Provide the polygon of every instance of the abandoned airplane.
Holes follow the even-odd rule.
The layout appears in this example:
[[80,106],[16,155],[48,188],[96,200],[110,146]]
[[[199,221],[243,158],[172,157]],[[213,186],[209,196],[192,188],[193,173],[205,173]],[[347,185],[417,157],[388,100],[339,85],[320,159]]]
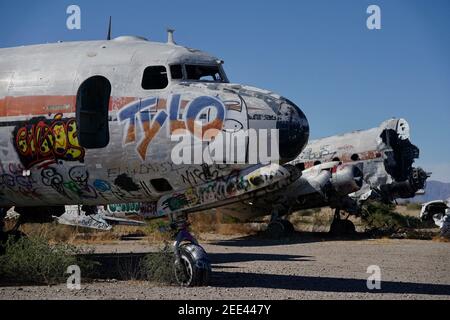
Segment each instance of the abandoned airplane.
[[[69,42],[0,49],[0,222],[12,206],[20,214],[19,223],[51,221],[65,212],[65,205],[82,205],[90,207],[115,203],[154,202],[153,216],[170,216],[178,230],[175,248],[177,278],[180,284],[188,286],[207,284],[211,268],[206,253],[186,229],[188,213],[242,200],[283,188],[294,180],[300,173],[295,167],[284,165],[297,157],[307,144],[310,126],[303,112],[292,102],[272,92],[229,82],[221,60],[203,52],[175,44],[170,30],[167,43],[158,43],[134,36],[124,36],[105,41]],[[195,157],[199,145],[205,152],[220,134],[233,135],[244,131],[275,132],[276,146],[278,157],[271,165],[248,161],[237,163],[227,154],[209,164],[201,162],[174,164],[172,151],[179,141],[173,137],[188,137],[193,143],[187,147]],[[244,139],[244,159],[252,158],[250,139]],[[255,144],[267,141],[256,134]]]

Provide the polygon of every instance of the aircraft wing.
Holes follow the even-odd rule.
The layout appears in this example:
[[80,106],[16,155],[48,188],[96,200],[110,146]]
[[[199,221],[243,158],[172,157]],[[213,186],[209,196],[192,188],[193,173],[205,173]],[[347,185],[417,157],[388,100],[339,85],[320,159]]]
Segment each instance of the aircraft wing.
[[360,189],[362,185],[362,165],[342,165],[337,162],[324,163],[303,171],[302,175],[284,189],[282,190],[276,190],[261,197],[253,197],[252,199],[229,205],[220,209],[221,213],[246,221],[253,218],[271,214],[271,211],[276,210],[281,214],[289,212],[293,210],[298,210],[328,206],[333,206],[336,201],[343,201],[348,198],[348,195]]
[[82,214],[78,215],[71,212],[67,212],[62,215],[58,217],[54,217],[56,221],[60,224],[72,226],[79,227],[94,229],[104,231],[108,231],[112,229],[112,227],[104,218],[101,214],[91,215],[86,215]]
[[105,231],[111,230],[113,225],[141,226],[146,225],[143,222],[130,219],[114,217],[101,212],[95,214],[89,215],[84,212],[77,206],[66,206],[66,212],[62,215],[58,217],[54,217],[58,223],[71,226],[87,228]]
[[144,226],[145,224],[144,222],[131,219],[121,218],[114,217],[112,216],[104,215],[102,218],[106,221],[112,225],[117,225],[136,226]]

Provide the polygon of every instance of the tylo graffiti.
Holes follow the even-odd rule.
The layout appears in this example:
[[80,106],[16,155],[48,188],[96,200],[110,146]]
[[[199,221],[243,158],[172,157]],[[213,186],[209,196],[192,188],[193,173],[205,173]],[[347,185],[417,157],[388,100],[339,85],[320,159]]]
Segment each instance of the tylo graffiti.
[[[188,132],[193,135],[199,134],[198,138],[203,141],[212,138],[223,129],[226,113],[225,106],[222,101],[217,98],[208,96],[201,96],[196,98],[189,102],[182,102],[180,94],[174,94],[169,97],[168,104],[161,103],[159,98],[153,97],[133,102],[126,106],[119,112],[118,117],[120,123],[125,125],[123,144],[126,145],[136,143],[137,137],[137,121],[139,121],[142,129],[141,138],[137,141],[136,152],[144,162],[147,156],[147,150],[153,140],[160,131],[163,126],[168,122],[168,135],[173,134],[177,131],[181,131]],[[181,111],[183,104],[187,104],[185,110]],[[208,114],[215,114],[209,120]],[[184,116],[180,119],[180,113]],[[163,108],[157,107],[161,104]]]

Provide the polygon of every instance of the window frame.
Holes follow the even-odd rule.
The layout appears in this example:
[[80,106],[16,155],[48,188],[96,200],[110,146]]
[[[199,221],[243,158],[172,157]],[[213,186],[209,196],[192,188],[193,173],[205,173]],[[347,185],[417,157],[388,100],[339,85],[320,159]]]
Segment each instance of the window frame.
[[[147,65],[143,70],[141,74],[142,74],[140,85],[142,90],[148,91],[163,90],[169,87],[171,79],[169,79],[170,66],[169,69],[167,65],[159,64],[161,65]],[[150,68],[158,68],[156,67],[164,68],[165,70],[166,77],[167,83],[165,87],[161,88],[151,88],[149,89],[144,87],[144,81],[146,73],[146,71]]]
[[[195,62],[188,62],[190,61],[186,62],[171,63],[168,65],[168,69],[170,73],[170,81],[185,81],[199,83],[230,83],[222,64],[207,63]],[[211,67],[216,67],[219,69],[219,73],[223,81],[219,82],[215,81],[204,81],[200,80],[188,79],[188,75],[186,67],[188,65],[194,66]],[[172,76],[171,67],[175,65],[181,65],[182,71],[182,79],[174,79]]]
[[[203,83],[228,83],[228,80],[224,71],[221,64],[200,63],[194,63],[196,62],[191,63],[187,62],[189,63],[184,63],[183,66],[185,78],[186,81],[196,82]],[[201,80],[189,79],[188,77],[187,66],[211,67],[217,67],[219,72],[219,74],[222,79],[222,81],[209,81]]]
[[[184,65],[183,63],[173,63],[168,65],[168,69],[170,73],[170,81],[185,81],[186,79],[186,74],[185,70]],[[172,75],[172,69],[170,69],[174,66],[177,66],[178,64],[181,68],[181,72],[182,78],[180,79],[174,79]]]

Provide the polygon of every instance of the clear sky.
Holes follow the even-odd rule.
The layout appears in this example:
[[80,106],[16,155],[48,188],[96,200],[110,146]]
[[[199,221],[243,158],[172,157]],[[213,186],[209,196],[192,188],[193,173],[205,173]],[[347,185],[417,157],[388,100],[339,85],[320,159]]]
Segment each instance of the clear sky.
[[[0,47],[5,47],[59,41],[106,39],[108,16],[113,15],[113,36],[128,34],[141,35],[156,41],[166,41],[165,29],[169,26],[176,29],[175,39],[180,44],[204,50],[224,59],[227,73],[231,81],[271,89],[289,98],[301,107],[309,118],[313,138],[376,126],[389,117],[404,117],[410,122],[412,129],[412,141],[421,148],[420,164],[427,170],[434,172],[433,179],[450,182],[450,0],[306,0],[224,1],[202,0],[137,0],[117,1],[95,0],[14,1],[0,0]],[[81,30],[69,31],[66,27],[66,9],[71,3],[81,6]],[[366,28],[367,7],[372,4],[380,5],[382,30],[371,30]]]

